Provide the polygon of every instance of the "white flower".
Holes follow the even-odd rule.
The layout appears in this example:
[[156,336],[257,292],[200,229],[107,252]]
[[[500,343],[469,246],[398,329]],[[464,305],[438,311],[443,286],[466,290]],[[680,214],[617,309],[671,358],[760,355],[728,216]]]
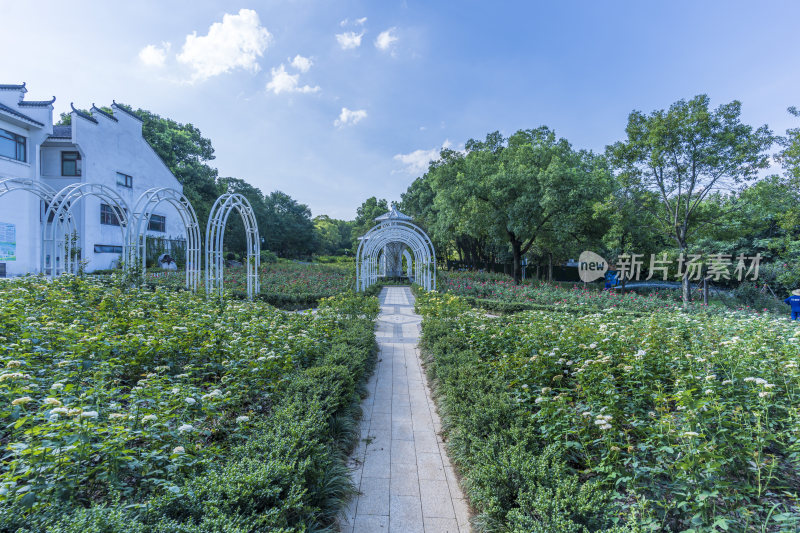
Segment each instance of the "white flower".
[[709,395],[713,394],[714,391],[711,389],[707,389],[703,392],[707,395]]
[[543,394],[547,394],[553,390],[549,387],[544,387],[541,389],[541,393]]
[[16,399],[11,402],[13,406],[20,405],[24,405],[32,401],[32,398],[28,396],[24,396]]
[[733,381],[731,380],[724,380],[723,382],[722,380],[722,385],[729,385],[733,383]]
[[712,381],[716,379],[716,375],[712,374],[711,375],[707,375],[705,378],[706,381]]
[[157,416],[153,414],[149,414],[151,415],[147,415],[142,418],[142,422],[144,422],[155,421],[157,418]]
[[178,429],[179,432],[187,432],[192,431],[195,429],[192,425],[188,424],[182,424]]
[[6,367],[9,368],[17,368],[21,366],[22,362],[17,360],[11,360],[7,362]]
[[[109,415],[109,419],[117,419],[124,418],[125,416],[124,414],[118,413],[113,413]],[[148,415],[151,416],[153,415]]]
[[173,393],[171,394],[178,394],[180,391],[180,389],[176,387],[174,388],[173,388],[171,392]]
[[745,379],[744,377],[744,382],[752,382],[756,381],[756,378],[752,377],[746,377]]
[[192,405],[196,403],[196,401],[195,399],[191,397],[187,397],[185,400],[186,403],[190,405]]
[[766,391],[762,391],[758,393],[758,396],[761,398],[765,398],[770,396],[771,394],[770,392]]
[[56,415],[64,414],[68,414],[69,412],[68,408],[62,407],[53,408],[50,412],[51,415],[55,414]]
[[241,423],[248,422],[250,418],[247,416],[242,415],[237,417],[236,420],[237,423]]
[[698,437],[699,435],[699,433],[692,431],[686,431],[688,432],[684,432],[683,435],[685,437]]
[[588,411],[585,411],[580,414],[584,417],[590,417],[591,415],[592,414]]
[[589,348],[593,349],[597,347],[597,343],[591,343],[589,346]]
[[182,446],[176,446],[172,451],[173,454],[184,454],[185,452],[185,448]]
[[100,414],[96,411],[84,411],[80,413],[80,418],[97,418]]
[[542,397],[538,397],[535,399],[535,403],[538,404],[542,402],[546,401],[546,399]]
[[55,398],[49,397],[43,400],[44,405],[48,405],[61,406],[62,402]]
[[50,422],[54,422],[58,421],[59,417],[59,415],[57,414],[51,414],[48,419]]

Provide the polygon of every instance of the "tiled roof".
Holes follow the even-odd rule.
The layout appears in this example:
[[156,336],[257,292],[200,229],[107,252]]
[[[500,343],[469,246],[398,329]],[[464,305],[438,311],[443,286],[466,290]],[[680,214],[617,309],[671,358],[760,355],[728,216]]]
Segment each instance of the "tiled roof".
[[94,102],[92,105],[91,111],[99,113],[105,117],[118,123],[118,119],[112,115],[95,106]]
[[0,111],[4,112],[22,119],[39,126],[43,128],[44,124],[13,109],[1,103],[0,104]]
[[71,140],[72,134],[72,130],[71,125],[54,125],[53,128],[53,133],[49,138],[70,138]]
[[70,104],[72,111],[82,118],[83,118],[96,124],[98,124],[98,121],[90,115],[87,114],[79,110],[74,107],[73,103]]
[[138,116],[130,111],[127,110],[119,104],[118,104],[113,100],[112,99],[113,105],[112,103],[112,107],[121,111],[141,122],[143,122],[143,120]]
[[0,90],[26,90],[25,87],[25,82],[22,82],[24,83],[20,85],[12,84],[0,84]]
[[391,211],[379,216],[374,219],[375,221],[390,220],[412,220],[413,218],[398,211],[397,211],[395,207],[392,207]]
[[56,98],[55,95],[52,100],[46,101],[20,101],[18,105],[22,106],[30,107],[47,106],[51,105],[55,102]]

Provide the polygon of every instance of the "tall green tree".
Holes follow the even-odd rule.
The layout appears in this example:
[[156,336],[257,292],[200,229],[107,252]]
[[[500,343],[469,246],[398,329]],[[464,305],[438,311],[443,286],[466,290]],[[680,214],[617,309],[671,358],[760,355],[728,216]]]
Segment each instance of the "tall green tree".
[[[644,186],[658,194],[661,206],[657,216],[662,230],[674,240],[681,254],[685,253],[693,231],[700,221],[698,208],[703,200],[714,191],[722,189],[734,190],[744,182],[756,178],[759,170],[768,167],[767,150],[775,140],[767,125],[756,128],[740,122],[741,104],[737,101],[722,105],[714,110],[710,109],[708,95],[699,95],[688,101],[682,100],[675,103],[667,110],[657,110],[647,115],[635,110],[629,116],[626,131],[627,139],[613,145],[608,151],[612,156],[616,167],[641,181]],[[682,295],[685,306],[690,299],[688,272],[684,272]]]
[[592,204],[608,190],[610,175],[602,159],[586,151],[575,151],[565,139],[559,139],[548,127],[520,130],[506,140],[498,132],[490,133],[484,141],[470,140],[466,145],[467,152],[462,172],[439,172],[432,187],[437,191],[436,201],[443,211],[448,211],[468,222],[466,227],[475,234],[479,227],[494,238],[505,240],[511,249],[514,279],[518,284],[521,280],[521,259],[545,234],[580,236],[587,231],[581,222],[591,219]]

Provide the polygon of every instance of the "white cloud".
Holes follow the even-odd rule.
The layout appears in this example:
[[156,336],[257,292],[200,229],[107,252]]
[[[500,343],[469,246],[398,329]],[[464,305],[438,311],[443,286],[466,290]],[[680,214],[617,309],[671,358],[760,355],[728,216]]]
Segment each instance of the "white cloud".
[[295,58],[291,60],[291,66],[303,73],[307,72],[313,64],[312,60],[310,58],[304,57],[298,54]]
[[[367,21],[367,17],[364,17],[357,19],[352,22],[353,25],[363,26],[366,22]],[[344,27],[351,23],[350,22],[348,18],[346,18],[339,23],[341,27]]]
[[437,160],[442,149],[450,148],[452,145],[449,140],[445,140],[441,148],[435,148],[428,150],[420,149],[407,154],[396,154],[393,159],[401,163],[409,174],[420,175],[427,172],[430,161]]
[[334,126],[341,127],[348,125],[352,125],[356,124],[367,117],[367,110],[353,110],[343,107],[338,119],[334,121]]
[[260,69],[256,59],[262,56],[271,39],[271,35],[267,29],[261,25],[258,14],[253,10],[241,9],[237,15],[225,14],[221,22],[216,22],[211,25],[206,36],[197,36],[197,31],[187,36],[181,52],[177,57],[178,61],[188,65],[194,70],[193,81],[203,80],[239,68],[255,72]]
[[340,34],[336,34],[336,38],[340,46],[344,50],[351,49],[359,47],[364,33],[357,34],[354,32],[347,32]]
[[284,92],[289,93],[314,93],[320,90],[319,86],[310,87],[309,85],[299,86],[299,74],[290,74],[286,71],[285,67],[282,63],[278,68],[271,68],[271,79],[266,86],[267,91],[273,91],[276,95]]
[[381,50],[385,51],[389,49],[392,45],[392,44],[398,40],[398,38],[395,33],[396,29],[394,27],[381,32],[378,36],[375,41],[375,47]]
[[165,65],[167,54],[171,47],[171,43],[167,42],[163,42],[161,46],[153,45],[148,45],[140,51],[138,57],[143,64],[149,67],[162,67]]

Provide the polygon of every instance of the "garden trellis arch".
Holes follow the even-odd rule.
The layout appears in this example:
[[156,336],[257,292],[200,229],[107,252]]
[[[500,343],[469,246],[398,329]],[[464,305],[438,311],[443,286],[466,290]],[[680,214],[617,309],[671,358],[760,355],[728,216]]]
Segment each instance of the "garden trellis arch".
[[[49,276],[53,278],[59,273],[55,261],[60,244],[59,237],[62,224],[72,218],[72,210],[76,203],[88,197],[96,197],[109,205],[117,217],[122,235],[122,257],[123,268],[128,269],[129,247],[130,217],[127,205],[123,198],[113,190],[101,184],[95,183],[75,183],[65,187],[56,193],[45,212],[43,221],[53,220],[52,224],[42,223],[42,235],[43,247],[41,259],[41,271],[45,272],[45,265],[47,253],[47,244],[50,245],[50,253],[52,265]],[[63,272],[75,272],[77,265],[70,260],[70,251],[69,242],[62,245],[65,255]]]
[[250,300],[259,292],[258,272],[260,264],[260,238],[257,223],[254,212],[248,200],[240,194],[234,193],[226,193],[219,197],[214,204],[209,215],[205,240],[206,256],[206,288],[207,294],[223,295],[223,246],[225,227],[231,212],[235,209],[240,215],[244,224],[247,244],[247,293]]
[[423,230],[411,222],[400,217],[402,215],[393,210],[386,218],[367,232],[360,240],[356,260],[356,278],[357,290],[362,291],[377,282],[379,275],[381,256],[386,246],[393,243],[399,243],[407,246],[413,257],[413,270],[410,264],[408,270],[413,272],[412,281],[420,285],[427,290],[436,290],[435,267],[436,261],[434,248],[431,240]]
[[[39,181],[26,178],[0,178],[0,197],[17,191],[26,192],[32,194],[41,200],[45,206],[49,206],[52,202],[56,194],[56,190],[49,186]],[[71,233],[76,230],[74,220],[72,216],[68,216],[66,220],[68,227],[67,231]],[[45,246],[43,238],[40,243],[41,247],[40,252],[43,257],[45,254]]]
[[133,215],[133,225],[131,235],[131,248],[136,251],[136,260],[141,262],[142,273],[146,273],[146,261],[147,233],[150,219],[155,209],[163,202],[170,204],[178,213],[186,231],[187,241],[185,261],[186,287],[193,291],[197,289],[200,280],[201,264],[201,238],[198,219],[192,205],[185,195],[176,189],[168,188],[151,188],[143,193],[137,201]]

